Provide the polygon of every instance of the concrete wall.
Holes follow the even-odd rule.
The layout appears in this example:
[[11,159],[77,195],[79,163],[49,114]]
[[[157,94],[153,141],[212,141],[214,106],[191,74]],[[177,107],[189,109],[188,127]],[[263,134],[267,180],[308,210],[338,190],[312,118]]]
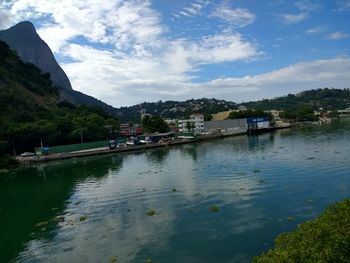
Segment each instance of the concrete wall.
[[229,119],[227,120],[221,120],[208,121],[204,122],[204,130],[209,132],[213,132],[223,130],[245,129],[246,129],[246,119]]

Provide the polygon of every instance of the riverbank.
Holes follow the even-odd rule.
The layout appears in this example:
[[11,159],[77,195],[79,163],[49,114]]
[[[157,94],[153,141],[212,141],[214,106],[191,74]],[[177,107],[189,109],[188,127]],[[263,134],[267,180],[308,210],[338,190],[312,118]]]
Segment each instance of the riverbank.
[[[245,135],[249,134],[247,130],[237,130],[234,131],[219,133],[198,136],[193,139],[176,139],[171,141],[165,142],[161,142],[152,144],[148,144],[128,146],[111,149],[110,150],[108,146],[104,147],[78,151],[63,153],[55,153],[47,155],[39,156],[31,156],[25,157],[17,156],[16,159],[19,162],[23,164],[32,164],[53,161],[91,156],[98,155],[136,151],[158,148],[167,147],[198,142],[211,140],[234,136]],[[268,129],[265,129],[261,132],[269,132],[278,129],[283,129],[290,128],[290,126],[285,126],[281,127],[272,127]]]

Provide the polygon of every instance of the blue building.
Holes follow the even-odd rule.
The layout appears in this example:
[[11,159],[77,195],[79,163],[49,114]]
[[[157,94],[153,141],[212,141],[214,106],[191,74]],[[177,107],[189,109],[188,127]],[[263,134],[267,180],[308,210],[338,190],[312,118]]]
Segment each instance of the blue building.
[[250,131],[258,130],[269,129],[270,127],[270,125],[268,117],[249,117],[251,118],[246,118],[247,130]]

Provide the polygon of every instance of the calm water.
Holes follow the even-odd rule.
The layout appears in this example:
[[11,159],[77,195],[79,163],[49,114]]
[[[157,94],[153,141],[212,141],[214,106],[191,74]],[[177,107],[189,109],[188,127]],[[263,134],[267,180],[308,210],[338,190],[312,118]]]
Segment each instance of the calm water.
[[[345,120],[328,126],[279,131],[252,137],[243,136],[165,149],[65,161],[48,164],[0,177],[0,262],[14,261],[19,262],[109,262],[117,257],[117,262],[142,262],[150,258],[154,262],[249,262],[254,256],[271,247],[277,234],[295,229],[297,224],[318,215],[327,205],[350,196],[350,122]],[[214,204],[220,207],[220,212],[210,212],[208,208]],[[150,208],[158,212],[153,217],[145,214]]]

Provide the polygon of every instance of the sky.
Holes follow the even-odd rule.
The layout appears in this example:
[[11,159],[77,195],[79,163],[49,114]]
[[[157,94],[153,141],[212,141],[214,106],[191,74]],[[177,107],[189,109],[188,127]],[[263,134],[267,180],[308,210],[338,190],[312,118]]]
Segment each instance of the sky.
[[68,76],[74,89],[95,97],[115,107],[128,106],[147,101],[184,100],[194,98],[214,98],[230,100],[238,103],[296,93],[304,90],[328,87],[339,88],[350,88],[350,0],[301,0],[297,1],[277,0],[234,0],[230,1],[182,0],[0,0],[0,29],[6,29],[23,20],[29,20],[34,24],[40,36],[51,48],[56,58]]

